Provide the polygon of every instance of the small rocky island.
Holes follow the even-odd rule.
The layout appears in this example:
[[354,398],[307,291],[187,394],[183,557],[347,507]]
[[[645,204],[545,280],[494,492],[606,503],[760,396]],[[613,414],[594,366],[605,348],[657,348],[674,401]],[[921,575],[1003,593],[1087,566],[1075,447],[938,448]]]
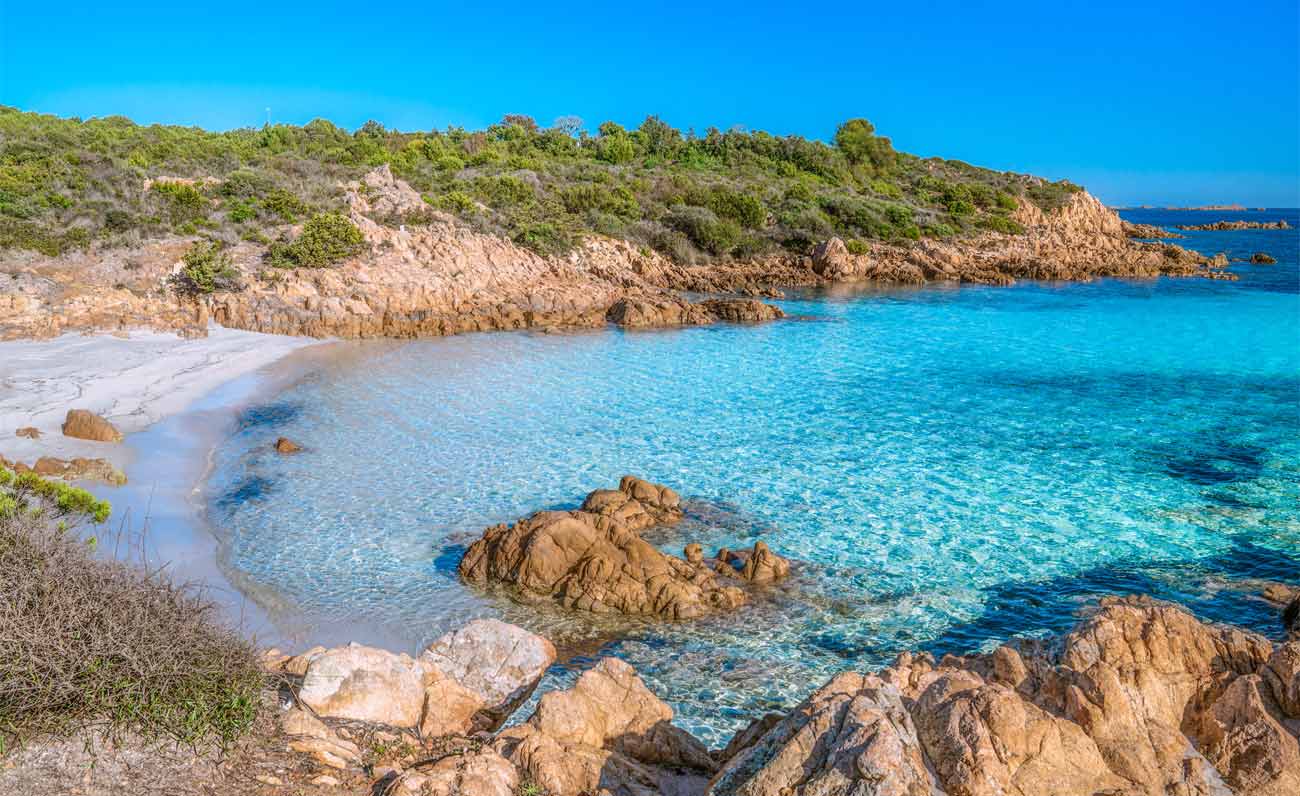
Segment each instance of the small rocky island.
[[597,613],[611,613],[683,620],[735,609],[749,600],[745,586],[784,579],[790,572],[790,564],[759,541],[748,551],[721,550],[714,558],[706,559],[699,544],[687,544],[682,558],[662,553],[638,534],[654,526],[673,525],[682,519],[681,499],[673,489],[626,475],[617,488],[592,491],[577,511],[540,511],[511,525],[495,525],[468,548],[459,565],[459,573],[469,584],[505,584],[520,600],[553,600],[568,608]]
[[1222,221],[1197,225],[1177,225],[1177,229],[1188,231],[1227,231],[1250,230],[1281,230],[1292,229],[1286,220],[1280,220],[1272,222],[1246,221]]

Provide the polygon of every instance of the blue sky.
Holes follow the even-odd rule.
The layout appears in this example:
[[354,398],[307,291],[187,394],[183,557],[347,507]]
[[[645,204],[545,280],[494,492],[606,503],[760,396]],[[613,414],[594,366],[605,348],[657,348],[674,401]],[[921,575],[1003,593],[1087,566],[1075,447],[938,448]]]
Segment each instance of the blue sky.
[[224,128],[262,124],[269,105],[273,121],[303,123],[319,115],[351,129],[370,118],[401,129],[487,125],[509,112],[529,114],[545,124],[562,115],[580,115],[591,128],[607,118],[632,126],[650,112],[681,128],[743,127],[829,139],[840,120],[865,115],[902,150],[1081,182],[1111,204],[1234,202],[1271,206],[1300,204],[1300,137],[1296,2],[1017,3],[950,2],[789,4],[720,2],[523,4],[502,0],[488,7],[393,0],[378,4],[226,1],[220,4],[61,2],[57,5],[0,0],[0,102],[27,110],[84,117],[122,113],[142,123],[179,123]]

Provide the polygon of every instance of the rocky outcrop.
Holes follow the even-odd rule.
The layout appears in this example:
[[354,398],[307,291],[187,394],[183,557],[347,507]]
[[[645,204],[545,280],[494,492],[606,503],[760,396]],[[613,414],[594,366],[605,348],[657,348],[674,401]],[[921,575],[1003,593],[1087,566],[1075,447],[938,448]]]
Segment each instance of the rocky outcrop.
[[1300,594],[1297,594],[1287,605],[1282,614],[1282,619],[1283,625],[1288,635],[1291,640],[1300,640]]
[[1157,225],[1132,223],[1123,220],[1123,231],[1126,237],[1133,238],[1156,239],[1169,238],[1178,239],[1186,237]]
[[[738,572],[727,562],[706,561],[697,545],[688,546],[686,559],[664,554],[639,536],[638,530],[677,522],[682,516],[679,496],[671,489],[627,475],[616,490],[597,490],[589,494],[577,511],[541,511],[511,525],[494,526],[468,548],[457,568],[464,580],[478,585],[501,584],[510,587],[515,595],[526,600],[554,600],[568,608],[601,613],[616,613],[682,620],[737,608],[748,600],[742,587],[747,558]],[[748,554],[755,560],[748,579],[785,577],[790,566],[760,543]]]
[[0,466],[18,473],[30,472],[45,478],[56,478],[68,481],[93,480],[119,486],[128,482],[125,474],[110,462],[102,458],[86,458],[78,457],[71,460],[66,460],[54,457],[41,457],[31,465],[11,461],[0,455]]
[[16,436],[21,438],[38,439],[41,437],[41,433],[37,428],[28,426],[30,427],[23,427],[16,430]]
[[273,668],[288,673],[303,672],[297,698],[320,716],[419,730],[423,737],[462,736],[493,731],[529,696],[556,656],[551,642],[522,629],[494,620],[476,622],[438,639],[417,658],[357,644],[313,652],[294,658],[279,658],[272,662]]
[[1263,252],[1254,252],[1248,261],[1253,264],[1274,264],[1277,262],[1275,258],[1268,254]]
[[1274,222],[1240,221],[1225,221],[1196,225],[1176,225],[1177,229],[1188,231],[1220,231],[1253,230],[1257,229],[1266,230],[1283,230],[1292,228],[1285,220],[1279,220]]
[[87,410],[74,409],[68,411],[62,427],[62,432],[65,436],[94,441],[107,442],[120,442],[124,436],[111,423]]
[[1137,598],[1103,600],[1101,607],[1058,644],[1000,648],[991,654],[935,661],[927,656],[902,655],[894,665],[874,675],[841,674],[725,762],[708,789],[715,796],[836,796],[865,793],[917,796],[1034,796],[1038,794],[1218,794],[1232,792],[1280,796],[1300,789],[1300,704],[1300,645],[1293,642],[1276,649],[1265,639],[1245,631],[1203,624],[1178,607]]
[[504,730],[493,745],[498,752],[513,763],[528,780],[554,796],[607,793],[617,796],[686,796],[702,793],[715,764],[704,745],[671,723],[674,712],[645,686],[630,665],[617,659],[606,658],[580,676],[573,689],[544,694],[534,714],[524,724]]
[[917,284],[936,280],[1008,285],[1018,279],[1089,279],[1100,276],[1221,275],[1196,254],[1175,247],[1129,240],[1118,216],[1086,193],[1075,193],[1064,207],[1046,214],[1026,202],[1012,215],[1026,230],[1020,236],[988,232],[957,239],[871,244],[863,254],[849,253],[843,242],[831,239],[810,256],[778,255],[688,267],[624,241],[590,236],[567,254],[543,257],[505,239],[472,230],[452,217],[432,210],[411,188],[383,166],[345,188],[348,216],[364,232],[364,252],[332,268],[268,269],[262,265],[263,246],[245,241],[226,249],[246,289],[196,299],[177,298],[167,283],[194,239],[176,237],[153,241],[133,249],[92,248],[55,257],[17,252],[0,278],[0,338],[53,336],[69,330],[116,330],[140,326],[202,336],[210,322],[253,331],[321,337],[430,337],[473,331],[560,327],[691,325],[721,321],[753,322],[782,317],[778,309],[754,300],[686,301],[681,292],[736,294],[751,297],[779,296],[781,288],[859,281]]

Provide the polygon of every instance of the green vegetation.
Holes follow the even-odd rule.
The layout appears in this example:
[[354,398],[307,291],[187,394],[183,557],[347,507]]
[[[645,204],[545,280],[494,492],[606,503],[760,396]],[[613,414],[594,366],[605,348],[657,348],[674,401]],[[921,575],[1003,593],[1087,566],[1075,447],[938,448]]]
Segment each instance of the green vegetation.
[[26,473],[20,475],[0,467],[0,572],[4,572],[4,588],[0,590],[0,753],[31,738],[47,734],[66,735],[89,730],[113,738],[132,731],[150,739],[169,739],[188,744],[229,744],[251,726],[258,710],[262,679],[253,648],[232,631],[214,623],[212,604],[158,571],[94,555],[95,538],[84,539],[76,530],[81,523],[101,524],[108,520],[110,507],[83,490]]
[[321,213],[313,216],[305,223],[299,236],[292,241],[284,240],[272,244],[267,254],[267,261],[273,266],[286,268],[301,267],[316,268],[329,266],[360,252],[364,245],[364,236],[358,227],[340,213]]
[[561,252],[592,232],[622,238],[688,262],[743,257],[781,248],[803,252],[830,235],[863,240],[898,240],[959,235],[985,229],[1016,232],[1008,216],[1022,199],[1050,211],[1079,187],[899,152],[863,118],[841,124],[832,144],[791,136],[711,129],[702,135],[676,130],[652,115],[633,130],[606,121],[591,135],[571,116],[545,129],[526,116],[510,116],[482,131],[397,132],[371,121],[351,134],[326,121],[219,132],[180,127],[136,125],[124,118],[63,119],[0,107],[0,248],[26,248],[52,255],[91,244],[124,245],[167,234],[199,235],[220,242],[282,240],[288,225],[307,219],[313,233],[274,246],[269,258],[274,265],[320,267],[347,257],[355,237],[338,223],[343,184],[384,163],[421,193],[429,204],[482,231],[507,236],[540,252]]
[[178,294],[193,296],[209,294],[219,290],[225,291],[240,289],[239,274],[223,250],[223,244],[218,241],[206,241],[197,243],[189,249],[183,257],[184,264],[179,272],[171,277],[171,286]]

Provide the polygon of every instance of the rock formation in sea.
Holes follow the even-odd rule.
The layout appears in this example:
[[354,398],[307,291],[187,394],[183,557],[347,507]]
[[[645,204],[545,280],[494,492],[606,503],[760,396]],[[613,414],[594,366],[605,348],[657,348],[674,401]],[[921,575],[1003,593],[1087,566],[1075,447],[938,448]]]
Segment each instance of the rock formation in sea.
[[1130,238],[1142,238],[1149,239],[1166,238],[1179,239],[1186,237],[1157,225],[1133,223],[1123,221],[1123,233]]
[[725,552],[722,559],[706,560],[697,543],[686,546],[685,559],[662,553],[638,534],[652,526],[674,524],[683,517],[679,497],[672,489],[626,475],[617,489],[592,491],[577,511],[540,511],[513,524],[493,526],[467,549],[457,569],[465,581],[479,585],[497,584],[508,587],[515,596],[525,600],[553,600],[570,609],[684,620],[737,608],[748,600],[746,582],[769,582],[787,575],[790,565],[759,542],[744,555]]
[[1251,256],[1249,261],[1254,264],[1274,264],[1277,262],[1275,258],[1264,252],[1254,252]]
[[[264,268],[262,245],[245,241],[227,250],[245,289],[198,298],[179,298],[167,285],[195,238],[169,237],[121,250],[96,246],[54,257],[24,252],[9,272],[0,273],[0,338],[47,337],[74,330],[115,330],[139,326],[203,336],[209,322],[245,330],[312,336],[409,338],[494,329],[670,325],[779,319],[780,311],[753,298],[779,296],[782,288],[859,281],[918,284],[935,280],[1007,285],[1018,279],[1082,280],[1101,276],[1218,275],[1201,256],[1177,247],[1128,239],[1118,215],[1084,192],[1073,194],[1064,206],[1048,214],[1024,201],[1011,216],[1025,234],[985,232],[958,239],[871,244],[864,254],[850,253],[838,239],[827,242],[812,256],[781,254],[703,265],[679,263],[620,240],[591,236],[566,255],[540,256],[506,239],[476,231],[430,208],[411,187],[382,166],[346,188],[348,217],[364,232],[364,252],[332,268]],[[749,300],[687,301],[682,292],[741,295]],[[394,227],[380,221],[396,217],[418,217],[420,222]]]
[[[723,749],[711,751],[673,722],[673,713],[621,659],[602,658],[569,689],[544,693],[530,717],[511,726],[508,720],[554,658],[549,643],[517,627],[475,624],[442,638],[418,659],[357,646],[310,652],[297,698],[304,704],[280,715],[291,748],[334,770],[361,768],[356,719],[391,728],[414,743],[451,752],[410,754],[402,761],[372,766],[382,792],[407,796],[508,796],[524,791],[555,796],[885,796],[1113,796],[1215,795],[1288,796],[1300,792],[1300,640],[1277,644],[1249,631],[1201,622],[1181,607],[1141,597],[1104,598],[1063,638],[1010,643],[985,654],[943,657],[906,653],[880,672],[842,671],[789,711],[758,716]],[[608,518],[626,510],[633,525],[655,519],[607,495]],[[300,658],[277,658],[276,668],[291,673],[302,670]],[[473,720],[489,704],[496,706],[487,725]],[[431,653],[456,662],[429,666]]]
[[1287,221],[1283,220],[1272,222],[1246,221],[1241,220],[1237,221],[1224,221],[1195,225],[1176,225],[1177,229],[1188,231],[1223,231],[1246,230],[1285,230],[1291,228]]

